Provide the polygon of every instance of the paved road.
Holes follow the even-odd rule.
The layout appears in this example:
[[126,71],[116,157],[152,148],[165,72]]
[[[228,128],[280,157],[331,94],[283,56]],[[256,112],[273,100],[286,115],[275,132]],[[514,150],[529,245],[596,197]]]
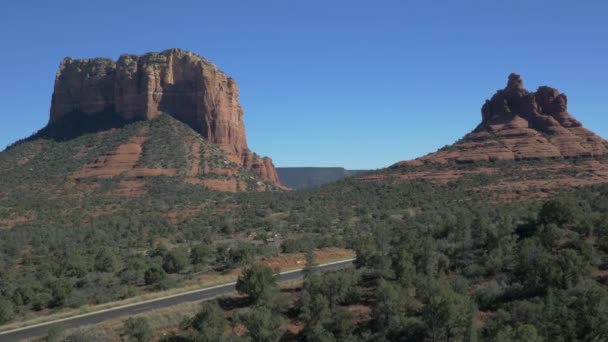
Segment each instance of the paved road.
[[[206,288],[179,294],[126,305],[54,321],[8,331],[4,332],[0,332],[0,342],[9,341],[16,341],[45,336],[48,330],[52,325],[60,323],[64,328],[68,329],[80,327],[87,325],[97,324],[105,321],[168,307],[188,302],[208,300],[235,291],[235,283]],[[352,266],[352,260],[347,260],[320,265],[315,268],[315,271],[325,271],[345,268]],[[284,282],[303,278],[302,270],[297,270],[281,273],[279,281]]]

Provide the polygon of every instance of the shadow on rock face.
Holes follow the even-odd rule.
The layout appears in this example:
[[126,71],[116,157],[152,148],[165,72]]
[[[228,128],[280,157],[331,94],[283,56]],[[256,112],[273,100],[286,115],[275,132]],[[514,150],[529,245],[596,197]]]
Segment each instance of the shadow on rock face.
[[128,120],[112,110],[108,109],[95,114],[85,114],[76,111],[67,114],[55,121],[49,123],[43,128],[29,137],[16,142],[7,148],[8,149],[21,143],[38,139],[50,139],[58,142],[71,140],[83,135],[91,133],[96,133],[125,126],[137,120]]

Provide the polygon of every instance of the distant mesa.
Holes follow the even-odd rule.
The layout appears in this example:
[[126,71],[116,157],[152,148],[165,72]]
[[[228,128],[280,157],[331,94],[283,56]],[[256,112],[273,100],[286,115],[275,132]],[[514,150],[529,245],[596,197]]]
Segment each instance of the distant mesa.
[[539,87],[536,92],[526,91],[522,78],[514,73],[509,76],[507,86],[498,92],[481,107],[482,122],[470,133],[454,144],[439,151],[412,161],[403,161],[391,166],[395,168],[420,165],[427,163],[443,164],[450,163],[470,163],[487,161],[541,159],[564,159],[582,157],[597,157],[608,153],[608,142],[587,129],[568,112],[566,95],[553,88],[546,86]]
[[177,49],[170,49],[159,53],[147,53],[143,55],[121,55],[117,62],[107,58],[79,59],[65,58],[61,63],[56,76],[48,127],[40,133],[55,138],[70,138],[80,132],[84,133],[123,125],[133,121],[153,119],[165,113],[188,125],[209,142],[217,145],[223,149],[231,160],[251,171],[262,179],[280,186],[280,182],[271,158],[257,156],[248,148],[243,119],[243,110],[239,102],[239,94],[236,81],[226,75],[213,64],[197,54]]
[[340,167],[277,167],[277,171],[282,184],[292,189],[300,189],[315,188],[348,177],[366,172],[368,170],[350,170]]

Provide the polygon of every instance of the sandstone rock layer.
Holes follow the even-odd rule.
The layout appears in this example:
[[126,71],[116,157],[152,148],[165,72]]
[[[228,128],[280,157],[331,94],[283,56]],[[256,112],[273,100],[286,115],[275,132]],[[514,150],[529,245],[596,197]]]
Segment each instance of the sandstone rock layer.
[[105,113],[113,113],[128,121],[153,119],[161,113],[166,113],[187,124],[210,142],[218,145],[227,152],[235,162],[252,171],[261,178],[280,186],[280,182],[271,159],[266,157],[262,158],[248,149],[243,118],[243,110],[239,102],[239,94],[236,82],[221,71],[212,63],[193,53],[177,49],[171,49],[158,53],[149,53],[142,55],[122,55],[116,62],[110,59],[101,58],[89,59],[63,59],[56,77],[49,124],[57,123],[71,114],[95,116]]

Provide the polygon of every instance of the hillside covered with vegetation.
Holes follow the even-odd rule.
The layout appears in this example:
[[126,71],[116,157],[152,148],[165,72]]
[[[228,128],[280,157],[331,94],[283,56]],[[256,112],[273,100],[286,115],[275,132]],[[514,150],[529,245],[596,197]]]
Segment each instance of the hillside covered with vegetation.
[[[348,182],[323,188],[321,192],[303,192],[279,195],[276,203],[262,193],[254,196],[259,207],[268,210],[264,216],[261,211],[248,218],[233,215],[228,219],[241,224],[257,222],[266,226],[275,212],[290,212],[278,225],[287,224],[287,231],[299,232],[304,237],[297,242],[286,238],[281,247],[284,251],[300,248],[309,251],[315,247],[337,245],[351,247],[357,252],[356,269],[321,273],[307,273],[303,286],[287,291],[279,291],[271,269],[244,261],[245,269],[237,288],[248,300],[226,298],[202,304],[200,311],[164,338],[168,341],[274,340],[345,341],[600,341],[608,338],[608,235],[608,188],[602,187],[588,188],[543,202],[493,205],[451,200],[440,188],[366,185]],[[138,259],[157,274],[163,274],[168,256],[181,248],[175,246],[165,250],[149,246],[148,252]],[[129,262],[117,254],[113,270],[87,270],[89,276],[112,278],[130,271]],[[303,214],[337,218],[323,227],[319,221],[297,220]],[[128,334],[135,334],[147,322],[132,320],[125,324]],[[217,268],[221,248],[218,244],[207,263]],[[191,263],[195,259],[200,247],[181,247],[184,252],[189,249]],[[192,265],[168,276],[175,279],[188,273]],[[77,276],[53,275],[67,282],[78,280]],[[95,265],[98,256],[91,255],[82,263]],[[428,200],[440,194],[448,201],[439,203]],[[14,300],[14,295],[5,297],[5,303]],[[264,256],[257,251],[251,256],[259,258]],[[93,337],[77,333],[71,337]],[[71,290],[68,299],[80,290]],[[42,293],[40,288],[29,293]],[[28,307],[14,305],[21,310]]]
[[[350,241],[357,252],[356,269],[322,273],[307,272],[302,287],[295,293],[282,293],[273,287],[268,270],[252,267],[240,279],[236,289],[251,300],[245,309],[225,312],[226,301],[203,303],[199,312],[184,324],[176,335],[180,340],[209,341],[234,338],[234,330],[223,329],[229,326],[244,326],[246,333],[238,334],[246,340],[262,341],[285,340],[328,341],[603,341],[608,338],[608,218],[606,188],[581,192],[576,195],[549,200],[539,207],[525,209],[471,208],[456,206],[435,212],[440,219],[430,216],[405,223],[393,218],[379,218],[365,228],[353,230]],[[296,333],[286,327],[287,323],[298,328]],[[259,293],[251,292],[252,288],[261,289]]]
[[[477,339],[492,341],[599,341],[608,339],[608,186],[592,183],[599,179],[606,159],[504,161],[431,167],[412,165],[351,177],[314,189],[282,192],[233,161],[223,149],[204,140],[194,130],[166,114],[152,120],[127,123],[122,127],[60,139],[41,133],[10,147],[0,155],[0,324],[94,304],[105,303],[186,285],[206,274],[225,274],[238,269],[250,270],[259,262],[284,254],[306,253],[329,246],[356,251],[356,270],[307,275],[304,285],[284,300],[275,285],[251,298],[235,312],[207,303],[193,320],[173,332],[173,338],[214,341],[223,339],[337,341],[472,341]],[[273,282],[273,276],[264,270],[253,278]],[[563,186],[583,175],[592,181]],[[229,325],[245,327],[240,333],[230,333]],[[286,329],[291,324],[302,328],[296,331]],[[199,329],[216,324],[217,330]]]
[[[209,270],[223,272],[280,253],[305,252],[315,248],[334,246],[355,249],[358,270],[317,275],[306,282],[300,300],[279,309],[254,306],[245,310],[263,310],[257,317],[296,317],[305,327],[298,336],[310,341],[325,340],[418,340],[497,340],[596,341],[606,339],[608,246],[608,189],[604,186],[589,187],[542,201],[504,203],[485,200],[485,195],[472,189],[471,185],[488,180],[468,176],[446,184],[422,182],[364,182],[351,178],[315,190],[271,193],[225,193],[187,184],[175,177],[159,176],[147,182],[138,198],[101,196],[57,197],[51,201],[26,189],[17,198],[4,199],[2,218],[34,208],[39,217],[0,231],[2,318],[4,322],[36,312],[110,301],[177,285],[194,275]],[[250,240],[263,238],[276,233],[283,237],[279,245],[256,245]],[[367,307],[370,313],[353,317],[344,311],[353,306]],[[319,316],[309,312],[328,312]]]

